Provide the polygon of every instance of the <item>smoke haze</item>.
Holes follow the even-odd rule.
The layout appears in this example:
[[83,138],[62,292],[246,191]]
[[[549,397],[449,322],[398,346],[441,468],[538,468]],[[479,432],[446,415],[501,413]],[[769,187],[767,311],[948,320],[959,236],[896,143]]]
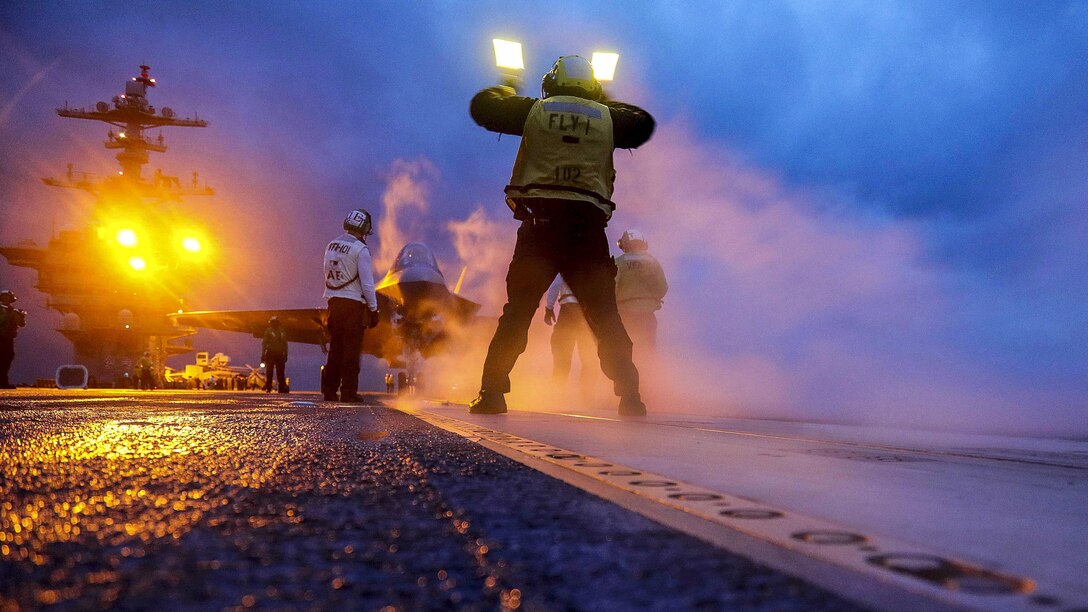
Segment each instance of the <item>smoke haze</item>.
[[[0,4],[0,85],[0,242],[44,244],[53,232],[79,225],[91,206],[86,194],[44,187],[39,178],[63,175],[66,163],[100,176],[117,171],[102,143],[106,126],[58,119],[54,108],[109,99],[143,61],[159,80],[152,103],[209,120],[207,130],[165,130],[170,152],[150,164],[185,180],[196,169],[218,195],[184,202],[194,223],[209,229],[216,270],[188,296],[191,310],[321,306],[320,255],[350,209],[361,205],[375,214],[374,260],[380,275],[406,241],[431,245],[451,286],[467,267],[462,293],[494,321],[505,298],[504,279],[517,227],[501,199],[519,139],[499,138],[473,124],[466,111],[472,94],[496,80],[489,42],[495,35],[519,39],[525,47],[527,93],[557,55],[608,46],[622,53],[611,96],[648,108],[660,122],[654,139],[633,153],[617,152],[617,212],[608,231],[613,241],[628,226],[644,230],[672,285],[659,316],[659,355],[641,368],[651,410],[1085,435],[1088,403],[1088,164],[1088,6],[1083,2],[1021,3],[891,2],[821,5],[808,2],[654,3],[632,12],[627,6],[556,1],[551,10],[509,3],[324,3],[316,7],[203,2],[152,6],[103,0],[93,12],[80,2]],[[15,289],[32,322],[21,334],[13,374],[20,383],[49,375],[72,356],[31,270],[1,264],[0,285]],[[531,408],[615,407],[606,382],[587,393],[551,385],[548,329],[537,314],[528,352],[515,368],[513,404]],[[475,395],[487,332],[469,353],[440,363],[459,399]],[[253,362],[259,351],[254,338],[201,331],[197,346]],[[288,370],[302,388],[314,388],[322,356],[316,347],[293,346]],[[385,365],[367,359],[363,388],[379,390]]]

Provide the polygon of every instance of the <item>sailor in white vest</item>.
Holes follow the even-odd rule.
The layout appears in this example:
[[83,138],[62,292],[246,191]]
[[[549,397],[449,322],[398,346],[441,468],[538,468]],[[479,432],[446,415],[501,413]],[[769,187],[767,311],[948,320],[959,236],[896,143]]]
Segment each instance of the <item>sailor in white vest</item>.
[[370,213],[360,207],[348,213],[343,224],[345,233],[328,244],[324,255],[325,297],[328,301],[328,316],[329,350],[325,367],[322,373],[321,388],[325,401],[338,401],[337,392],[341,402],[361,402],[357,393],[361,350],[364,330],[378,324],[378,309],[370,254],[365,238],[371,233],[372,221]]

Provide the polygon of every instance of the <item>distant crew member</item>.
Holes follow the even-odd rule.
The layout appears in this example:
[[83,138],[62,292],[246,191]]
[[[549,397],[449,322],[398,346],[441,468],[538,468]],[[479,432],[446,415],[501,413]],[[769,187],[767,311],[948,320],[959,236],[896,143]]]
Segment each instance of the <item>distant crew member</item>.
[[321,387],[325,401],[337,401],[337,392],[341,402],[362,402],[357,393],[361,346],[365,329],[375,327],[378,322],[378,308],[373,277],[371,257],[365,239],[372,231],[372,216],[360,207],[350,211],[343,223],[345,233],[328,244],[324,257],[325,297],[328,301],[328,314],[329,350],[326,364],[322,374]]
[[[554,280],[546,295],[545,324],[554,326],[551,338],[551,346],[553,361],[553,379],[558,383],[563,384],[567,382],[571,368],[573,351],[577,347],[581,364],[579,379],[581,386],[586,387],[591,379],[592,365],[597,361],[592,358],[596,348],[596,342],[589,327],[581,306],[561,275]],[[558,316],[554,308],[558,304],[559,308]]]
[[265,379],[264,392],[271,393],[273,374],[276,376],[278,393],[289,393],[286,380],[285,367],[288,356],[288,341],[286,331],[278,317],[272,316],[262,338],[262,360],[265,365]]
[[491,131],[523,136],[509,185],[505,188],[508,204],[521,224],[507,278],[508,298],[485,359],[479,396],[469,404],[472,413],[494,414],[507,412],[504,394],[510,391],[509,374],[527,344],[527,331],[542,297],[557,274],[562,274],[585,311],[586,318],[598,341],[598,353],[603,372],[613,381],[621,415],[645,415],[645,408],[640,396],[638,372],[632,361],[632,345],[616,309],[614,276],[615,270],[604,229],[616,205],[611,201],[615,176],[613,156],[614,148],[636,148],[650,139],[655,123],[650,114],[635,106],[607,100],[588,60],[579,56],[562,56],[542,79],[542,99],[518,96],[513,87],[502,85],[481,90],[471,101],[470,114],[479,125]]
[[154,364],[149,351],[145,351],[137,363],[137,385],[140,390],[154,390]]
[[617,268],[616,285],[616,295],[619,312],[625,327],[633,341],[635,353],[649,355],[655,351],[657,323],[655,312],[661,308],[663,299],[669,288],[660,264],[648,251],[648,244],[642,232],[636,229],[627,229],[616,244],[624,253],[615,259]]
[[392,394],[395,388],[395,378],[391,372],[387,372],[384,379],[386,385],[387,393]]
[[2,290],[0,294],[0,388],[7,389],[12,389],[16,387],[9,381],[9,371],[15,357],[14,344],[19,328],[26,325],[26,312],[11,306],[17,299],[14,293],[9,290]]

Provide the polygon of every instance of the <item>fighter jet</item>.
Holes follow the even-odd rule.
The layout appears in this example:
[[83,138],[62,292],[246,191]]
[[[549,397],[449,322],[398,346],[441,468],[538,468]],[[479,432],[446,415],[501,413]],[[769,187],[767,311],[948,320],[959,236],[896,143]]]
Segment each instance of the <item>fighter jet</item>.
[[[364,334],[362,352],[385,360],[394,368],[411,367],[416,359],[429,357],[447,349],[457,334],[473,327],[477,322],[480,305],[450,290],[430,248],[421,243],[411,243],[402,248],[387,274],[376,286],[379,314],[379,325]],[[320,345],[323,351],[327,350],[327,307],[294,309],[186,312],[169,315],[178,325],[252,334],[255,338],[262,336],[272,316],[276,316],[287,331],[288,341]]]

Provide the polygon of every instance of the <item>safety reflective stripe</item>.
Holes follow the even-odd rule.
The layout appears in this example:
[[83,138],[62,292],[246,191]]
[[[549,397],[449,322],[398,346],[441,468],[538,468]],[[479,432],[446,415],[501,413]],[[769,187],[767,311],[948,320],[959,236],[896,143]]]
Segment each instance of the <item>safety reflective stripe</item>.
[[516,192],[527,192],[534,189],[561,191],[565,191],[591,197],[608,207],[610,210],[614,211],[616,207],[615,203],[608,199],[590,190],[572,186],[558,185],[554,184],[532,183],[525,186],[509,184],[504,190],[509,196],[516,197],[520,194]]
[[594,118],[599,119],[603,116],[600,110],[583,104],[568,102],[564,102],[544,101],[543,106],[544,110],[555,112],[567,112],[585,115]]

